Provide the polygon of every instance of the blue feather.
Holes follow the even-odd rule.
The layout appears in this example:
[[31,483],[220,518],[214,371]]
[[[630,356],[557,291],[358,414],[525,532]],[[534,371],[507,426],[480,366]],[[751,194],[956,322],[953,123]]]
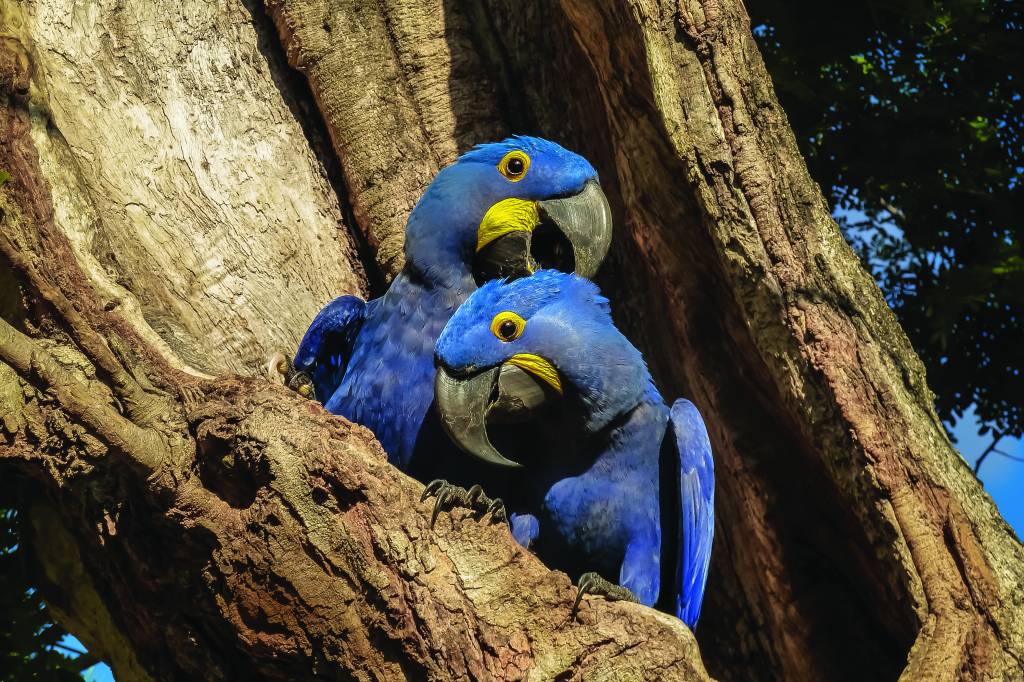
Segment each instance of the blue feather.
[[[509,196],[538,200],[580,192],[598,174],[586,160],[552,142],[533,137],[516,137],[471,149],[455,163],[440,171],[413,209],[406,226],[405,264],[384,295],[365,304],[355,297],[343,297],[329,304],[315,319],[296,354],[296,366],[313,374],[317,396],[328,410],[371,428],[395,465],[409,472],[419,451],[437,459],[454,448],[441,433],[432,412],[435,340],[454,311],[477,287],[471,272],[479,225],[488,208]],[[510,182],[496,169],[500,159],[512,149],[524,149],[532,158],[528,173],[519,182]],[[446,475],[443,462],[431,469],[421,462],[418,470]]]
[[671,430],[678,459],[680,493],[680,515],[677,540],[681,551],[676,572],[676,614],[692,628],[696,625],[700,613],[709,566],[714,530],[714,468],[710,442],[704,422],[695,405],[688,400],[678,398],[671,407]]
[[356,296],[341,296],[332,301],[320,311],[301,341],[294,359],[295,369],[310,373],[317,399],[326,400],[341,383],[348,359],[348,355],[364,319],[366,303]]
[[[487,282],[465,302],[448,323],[437,342],[437,359],[458,373],[497,367],[516,354],[538,355],[554,365],[565,389],[561,401],[529,430],[519,425],[519,437],[507,439],[502,454],[526,466],[523,478],[507,478],[488,494],[502,497],[516,518],[536,519],[532,525],[513,525],[515,538],[528,537],[538,555],[550,565],[570,573],[594,571],[630,589],[645,604],[668,609],[693,628],[698,619],[706,579],[713,535],[713,465],[707,432],[697,410],[690,401],[677,400],[670,411],[654,385],[642,356],[613,325],[607,301],[591,282],[555,271],[544,271],[520,280]],[[526,321],[520,335],[512,341],[501,340],[490,331],[490,321],[502,311],[513,311]]]

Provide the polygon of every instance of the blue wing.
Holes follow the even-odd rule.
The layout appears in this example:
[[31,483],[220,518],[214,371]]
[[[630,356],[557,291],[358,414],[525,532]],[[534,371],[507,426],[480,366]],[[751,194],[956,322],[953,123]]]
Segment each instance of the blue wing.
[[521,546],[528,549],[539,535],[539,521],[536,516],[529,514],[519,514],[513,513],[510,517],[510,524],[513,536]]
[[670,432],[678,455],[680,516],[677,526],[678,535],[679,561],[676,570],[676,613],[691,629],[695,627],[700,613],[708,571],[714,531],[714,467],[709,437],[703,420],[696,407],[689,400],[679,399],[671,407]]
[[302,339],[294,359],[295,369],[309,374],[313,382],[317,400],[325,403],[342,381],[358,334],[366,314],[367,303],[356,296],[342,296],[333,300],[318,313]]

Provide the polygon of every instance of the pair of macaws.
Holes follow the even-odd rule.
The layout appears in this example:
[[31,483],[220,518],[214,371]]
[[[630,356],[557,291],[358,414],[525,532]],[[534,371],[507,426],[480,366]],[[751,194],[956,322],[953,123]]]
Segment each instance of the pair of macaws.
[[[476,147],[439,173],[410,214],[406,230],[405,265],[382,297],[368,302],[348,295],[334,300],[317,315],[295,355],[290,384],[316,396],[328,410],[372,429],[393,464],[430,484],[425,494],[438,494],[436,509],[456,501],[494,511],[502,507],[481,492],[497,493],[512,512],[509,520],[515,539],[553,567],[581,575],[577,600],[586,592],[633,600],[673,613],[693,628],[700,612],[713,534],[713,467],[706,427],[693,404],[682,399],[667,407],[653,383],[642,356],[613,325],[607,302],[590,281],[611,244],[611,213],[594,168],[583,158],[550,141],[524,136]],[[477,483],[469,491],[448,482]]]

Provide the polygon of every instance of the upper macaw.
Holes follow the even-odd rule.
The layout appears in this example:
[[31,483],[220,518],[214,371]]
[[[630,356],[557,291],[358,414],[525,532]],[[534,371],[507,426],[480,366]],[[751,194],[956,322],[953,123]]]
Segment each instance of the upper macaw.
[[326,409],[370,428],[384,447],[392,464],[409,471],[418,448],[452,447],[439,429],[430,425],[434,375],[433,352],[436,339],[453,312],[480,283],[494,277],[526,275],[541,267],[561,267],[588,276],[594,275],[607,252],[611,235],[611,212],[594,168],[583,158],[550,141],[529,137],[513,137],[500,142],[478,146],[438,173],[412,211],[405,230],[405,265],[382,297],[367,302],[350,295],[333,300],[316,316],[295,354],[294,370],[310,377],[315,397],[325,403]]
[[587,572],[581,579],[579,596],[588,591],[637,601],[673,613],[692,628],[699,617],[712,545],[714,481],[711,447],[704,423],[694,404],[680,398],[669,409],[656,389],[641,354],[613,325],[607,302],[590,281],[554,270],[509,282],[495,281],[485,284],[458,309],[437,340],[435,400],[444,427],[454,441],[468,453],[506,469],[497,490],[511,513],[512,534],[553,567],[570,572]]

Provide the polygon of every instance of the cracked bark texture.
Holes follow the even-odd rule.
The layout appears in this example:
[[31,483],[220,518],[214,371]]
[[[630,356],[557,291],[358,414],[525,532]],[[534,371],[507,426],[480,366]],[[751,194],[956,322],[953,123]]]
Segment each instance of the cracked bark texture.
[[373,435],[252,374],[272,349],[293,347],[316,310],[335,294],[366,293],[358,232],[351,233],[347,189],[306,84],[288,70],[268,17],[259,6],[228,3],[157,7],[132,3],[26,2],[0,7],[0,160],[12,177],[0,190],[0,310],[0,468],[31,490],[29,552],[40,568],[41,588],[55,615],[112,666],[118,680],[241,679],[580,679],[657,676],[706,679],[693,635],[675,619],[638,606],[589,599],[575,620],[569,613],[576,588],[516,544],[507,530],[455,513],[430,529],[421,485],[389,466]]
[[[873,282],[844,242],[803,162],[761,62],[740,0],[465,0],[278,0],[182,4],[24,0],[0,6],[0,164],[15,177],[0,192],[5,291],[0,339],[1,459],[39,489],[31,540],[50,584],[41,587],[58,614],[114,665],[119,678],[698,679],[709,673],[723,680],[1020,679],[1024,647],[1024,551],[947,438],[933,411],[923,368]],[[291,348],[320,304],[400,269],[403,220],[435,171],[474,143],[516,132],[543,134],[581,152],[597,166],[616,215],[616,241],[600,281],[624,330],[645,353],[664,395],[692,397],[709,422],[718,473],[716,545],[698,643],[675,621],[636,606],[589,600],[578,624],[566,617],[573,591],[564,575],[548,572],[499,530],[457,515],[427,530],[416,484],[387,466],[369,434],[254,378],[195,376],[247,372],[272,349]]]
[[324,303],[340,293],[365,294],[365,281],[338,198],[298,119],[302,94],[276,83],[273,61],[280,57],[242,3],[153,3],[141,1],[39,2],[5,2],[1,11],[7,35],[31,54],[34,96],[29,103],[30,130],[43,175],[51,187],[55,220],[104,303],[116,308],[180,366],[190,366],[203,373],[254,371],[275,348],[295,344],[305,325]]

